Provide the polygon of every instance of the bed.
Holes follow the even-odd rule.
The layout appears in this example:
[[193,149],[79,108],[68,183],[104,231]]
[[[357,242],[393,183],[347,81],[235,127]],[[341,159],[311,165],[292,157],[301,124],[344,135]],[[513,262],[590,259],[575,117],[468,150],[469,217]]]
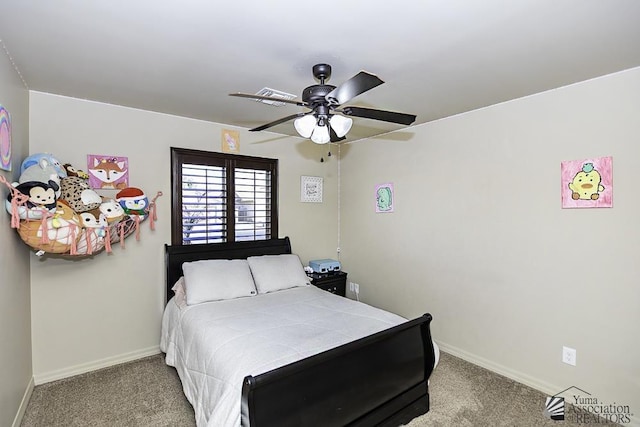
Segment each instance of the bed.
[[257,292],[227,299],[186,304],[183,286],[186,277],[194,277],[192,268],[206,260],[219,260],[238,265],[246,260],[257,264],[293,257],[289,238],[271,240],[165,247],[167,305],[162,320],[161,350],[166,353],[166,363],[175,367],[181,379],[184,392],[194,408],[198,427],[242,425],[247,426],[370,426],[374,425],[395,426],[405,423],[429,410],[429,377],[437,361],[438,350],[431,338],[430,330],[431,314],[408,321],[394,314],[306,285],[266,292],[264,274],[256,269],[251,271]]

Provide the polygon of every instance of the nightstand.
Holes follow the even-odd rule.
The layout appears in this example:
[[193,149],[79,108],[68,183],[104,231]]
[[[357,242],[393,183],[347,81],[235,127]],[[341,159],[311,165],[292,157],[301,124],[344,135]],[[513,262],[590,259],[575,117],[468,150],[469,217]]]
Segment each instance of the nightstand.
[[337,271],[339,272],[323,273],[308,273],[308,275],[311,279],[311,283],[315,286],[319,288],[344,297],[346,294],[346,285],[347,273],[343,271]]

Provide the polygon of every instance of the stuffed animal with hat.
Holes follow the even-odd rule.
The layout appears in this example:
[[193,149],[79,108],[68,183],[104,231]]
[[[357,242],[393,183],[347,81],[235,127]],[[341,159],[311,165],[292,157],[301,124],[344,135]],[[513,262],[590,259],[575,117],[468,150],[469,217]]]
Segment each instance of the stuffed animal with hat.
[[141,189],[134,187],[127,187],[116,194],[116,200],[123,209],[126,215],[133,216],[137,216],[143,219],[146,217],[149,205],[149,201],[147,197]]

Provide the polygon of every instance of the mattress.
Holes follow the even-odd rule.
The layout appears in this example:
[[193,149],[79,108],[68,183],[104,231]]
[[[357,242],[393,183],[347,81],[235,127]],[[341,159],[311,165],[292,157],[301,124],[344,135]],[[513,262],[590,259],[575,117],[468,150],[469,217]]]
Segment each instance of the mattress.
[[405,322],[404,318],[362,303],[338,296],[312,286],[305,286],[249,297],[179,307],[174,298],[166,306],[162,322],[161,350],[166,353],[166,364],[175,367],[182,381],[184,393],[194,409],[198,427],[239,426],[242,382],[246,375],[257,375]]

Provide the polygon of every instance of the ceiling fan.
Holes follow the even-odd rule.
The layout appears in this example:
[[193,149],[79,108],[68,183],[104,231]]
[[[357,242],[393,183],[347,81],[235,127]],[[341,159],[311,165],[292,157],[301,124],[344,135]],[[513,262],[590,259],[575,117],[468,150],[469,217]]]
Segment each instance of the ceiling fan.
[[415,121],[415,115],[354,106],[342,106],[347,102],[359,95],[384,83],[380,78],[363,70],[337,87],[326,83],[331,77],[331,66],[327,64],[315,64],[312,69],[313,75],[320,83],[305,88],[302,93],[302,101],[285,99],[278,97],[239,93],[229,94],[230,96],[293,104],[311,109],[311,112],[302,112],[290,115],[249,130],[252,131],[261,131],[288,121],[295,119],[294,126],[299,134],[305,138],[310,138],[314,143],[322,144],[344,140],[352,124],[352,119],[346,116],[360,117],[405,125],[409,125]]

